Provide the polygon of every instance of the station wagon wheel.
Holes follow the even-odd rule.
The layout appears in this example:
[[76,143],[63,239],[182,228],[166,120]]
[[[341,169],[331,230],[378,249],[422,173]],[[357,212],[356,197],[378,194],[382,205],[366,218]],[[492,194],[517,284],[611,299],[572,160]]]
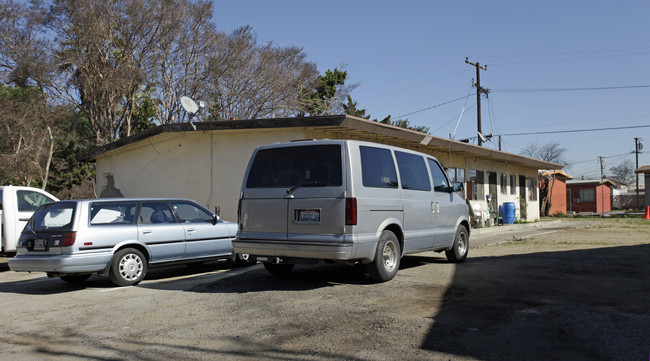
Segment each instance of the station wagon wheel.
[[140,282],[145,277],[147,269],[146,259],[142,253],[139,250],[131,248],[126,248],[117,252],[111,261],[111,266],[109,274],[109,279],[115,284],[119,286],[125,286],[134,285]]
[[384,230],[381,235],[377,247],[375,257],[372,263],[368,264],[368,272],[373,280],[380,282],[388,281],[395,277],[399,268],[401,255],[401,251],[399,243],[395,235],[392,231]]
[[236,256],[235,261],[237,266],[246,267],[248,267],[256,264],[257,262],[257,257],[249,254],[243,253],[245,254],[236,254]]
[[92,274],[76,274],[74,275],[66,275],[59,277],[63,280],[71,284],[81,284],[85,282],[91,275]]
[[454,241],[452,248],[449,250],[445,251],[446,256],[449,261],[455,263],[459,263],[465,261],[468,254],[469,244],[469,238],[467,230],[464,226],[459,226]]

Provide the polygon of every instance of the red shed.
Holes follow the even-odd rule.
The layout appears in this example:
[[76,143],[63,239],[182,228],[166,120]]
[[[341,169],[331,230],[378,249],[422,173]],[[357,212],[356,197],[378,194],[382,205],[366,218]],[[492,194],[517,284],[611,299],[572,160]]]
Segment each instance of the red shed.
[[570,180],[566,182],[567,192],[569,192],[570,206],[570,211],[581,212],[591,212],[598,213],[611,211],[611,191],[614,183],[606,179],[601,182],[600,180]]

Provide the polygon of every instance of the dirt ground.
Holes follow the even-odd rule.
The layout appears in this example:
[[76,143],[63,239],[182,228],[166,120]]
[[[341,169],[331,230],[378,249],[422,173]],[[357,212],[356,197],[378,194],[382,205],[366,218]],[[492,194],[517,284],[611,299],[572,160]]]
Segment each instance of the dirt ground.
[[0,336],[3,358],[20,360],[43,359],[106,360],[219,359],[342,360],[648,360],[650,349],[650,221],[639,219],[597,219],[572,219],[536,224],[475,230],[470,238],[470,254],[465,264],[448,264],[443,255],[431,252],[403,258],[397,278],[387,283],[372,283],[361,269],[341,265],[299,266],[286,278],[273,277],[261,267],[230,269],[220,262],[198,270],[181,267],[154,270],[139,286],[117,288],[95,275],[80,289],[41,275],[0,271],[0,315],[7,331]]

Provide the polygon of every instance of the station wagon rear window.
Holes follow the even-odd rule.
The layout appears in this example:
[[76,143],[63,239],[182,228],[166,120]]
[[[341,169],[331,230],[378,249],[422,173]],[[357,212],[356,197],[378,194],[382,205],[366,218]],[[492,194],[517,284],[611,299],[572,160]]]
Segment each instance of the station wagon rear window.
[[59,202],[57,203],[50,203],[38,209],[34,214],[26,226],[24,231],[36,231],[34,232],[51,230],[62,231],[71,231],[74,217],[76,203],[64,202]]
[[313,186],[342,186],[342,172],[341,149],[340,145],[332,144],[328,145],[298,146],[294,147],[264,149],[257,152],[256,156],[252,164],[246,185],[249,188],[274,187]]

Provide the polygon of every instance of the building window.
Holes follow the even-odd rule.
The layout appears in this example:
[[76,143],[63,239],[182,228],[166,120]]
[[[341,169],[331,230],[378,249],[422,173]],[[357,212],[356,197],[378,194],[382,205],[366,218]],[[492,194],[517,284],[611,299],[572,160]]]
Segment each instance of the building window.
[[507,194],[507,184],[508,178],[507,174],[503,173],[502,172],[500,179],[500,193],[503,194]]
[[516,176],[514,175],[510,175],[510,193],[511,195],[515,195],[516,193]]
[[579,201],[582,202],[595,202],[595,189],[579,189]]
[[447,169],[447,173],[449,180],[453,183],[458,183],[456,182],[464,183],[465,181],[465,169],[463,168],[449,168]]
[[528,200],[531,201],[537,201],[537,196],[538,178],[528,177],[526,178],[526,182],[528,193]]
[[483,171],[474,170],[470,170],[470,177],[468,187],[470,197],[469,200],[482,200],[485,198],[484,175]]

